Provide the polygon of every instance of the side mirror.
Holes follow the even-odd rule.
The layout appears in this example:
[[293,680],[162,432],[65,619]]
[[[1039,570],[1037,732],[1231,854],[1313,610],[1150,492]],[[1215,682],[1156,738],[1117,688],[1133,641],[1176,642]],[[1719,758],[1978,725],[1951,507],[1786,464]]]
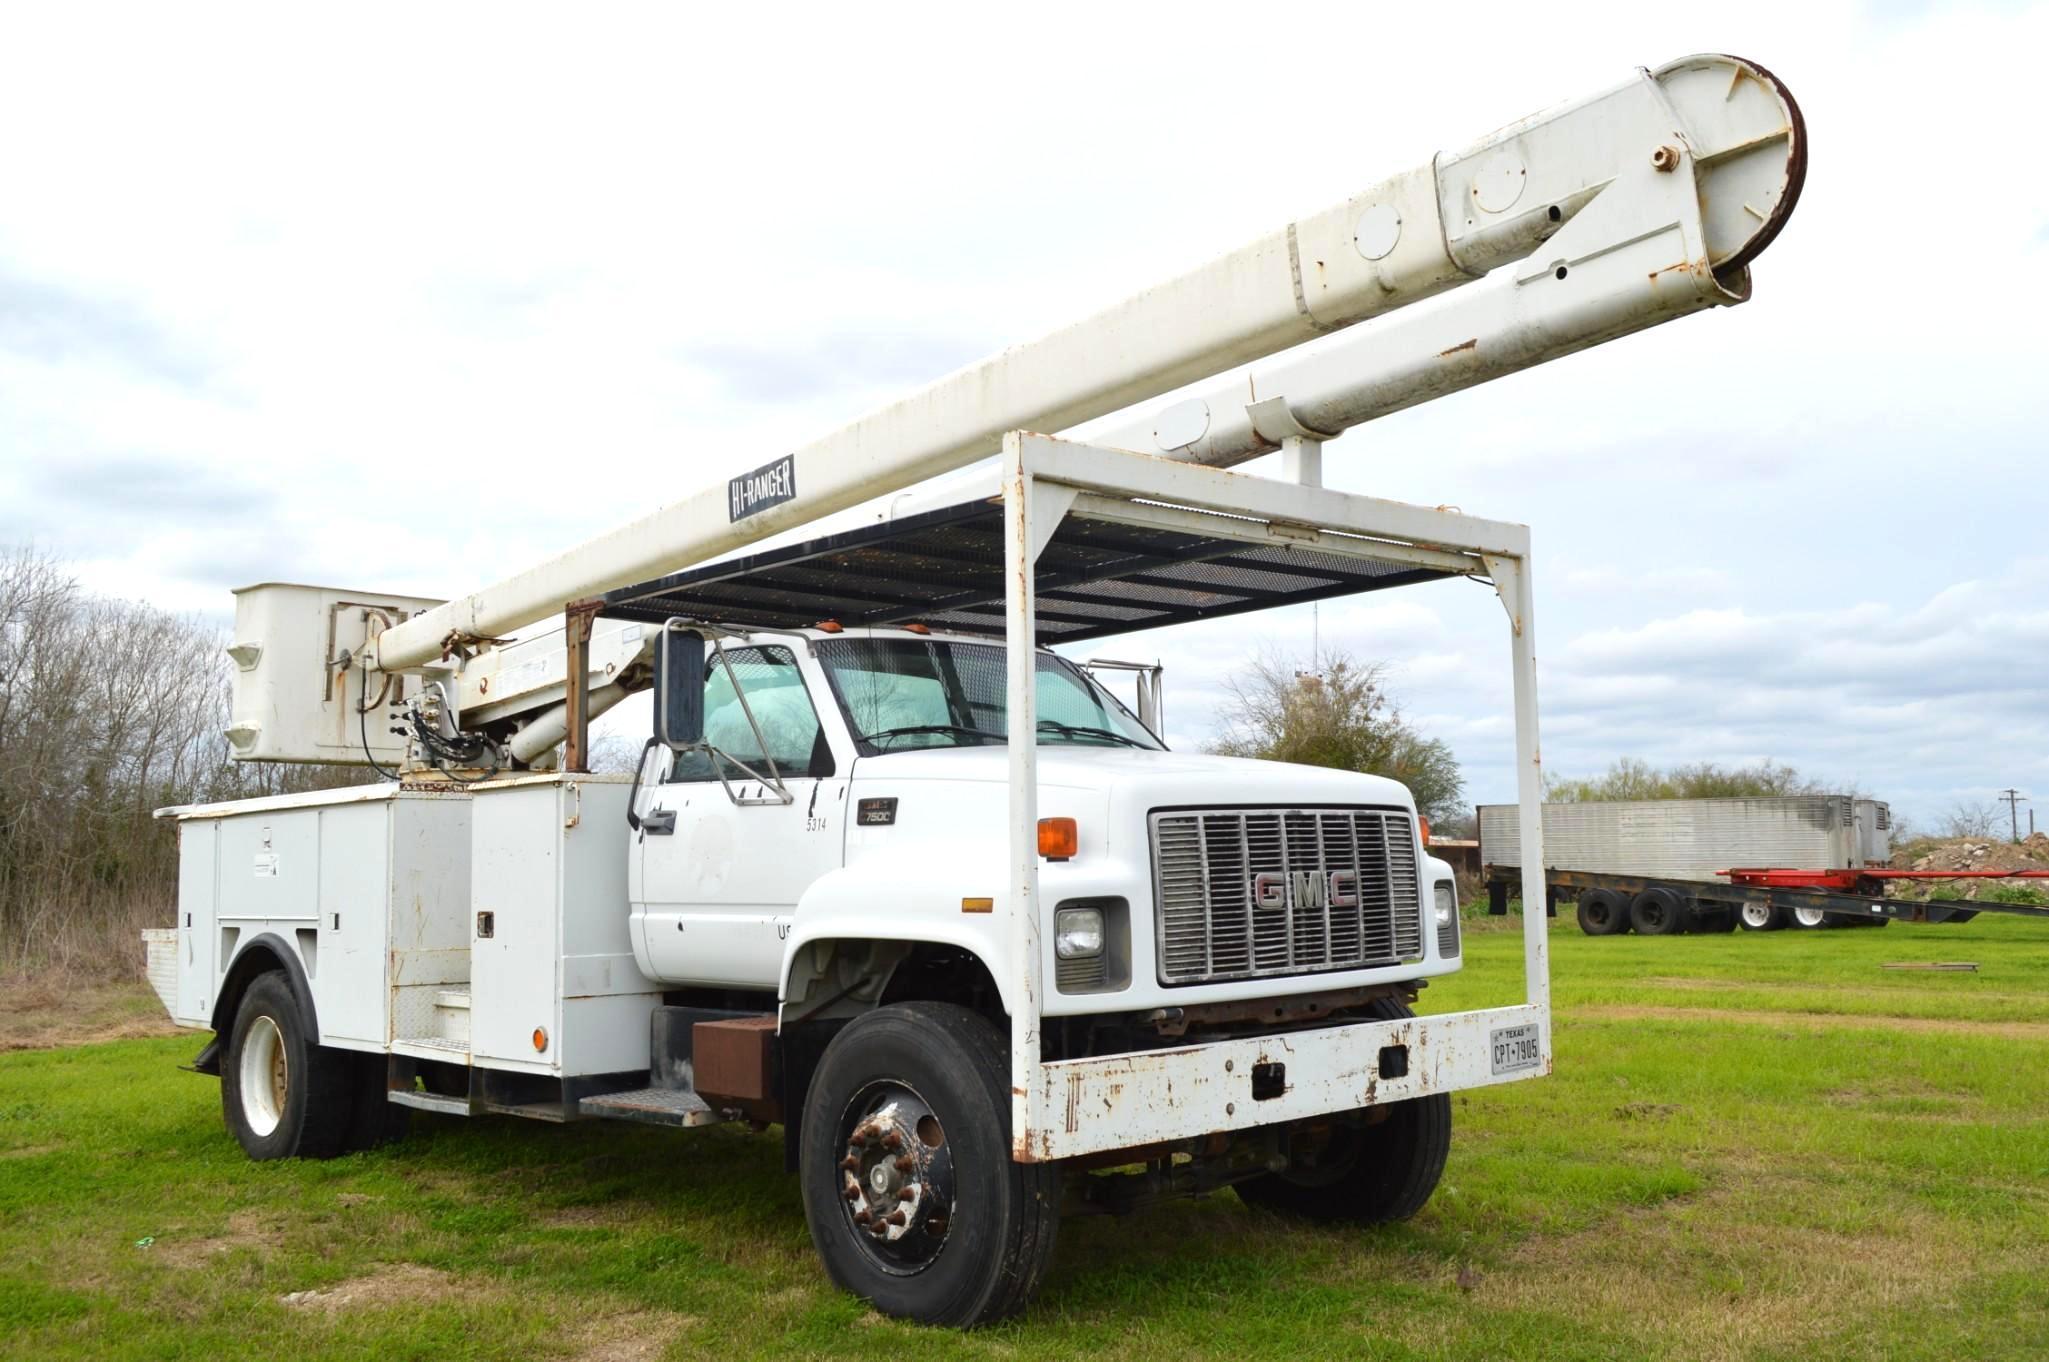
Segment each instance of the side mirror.
[[654,739],[672,749],[681,750],[702,743],[704,733],[704,698],[706,651],[705,637],[681,627],[681,621],[672,621],[664,627],[657,646],[654,705]]

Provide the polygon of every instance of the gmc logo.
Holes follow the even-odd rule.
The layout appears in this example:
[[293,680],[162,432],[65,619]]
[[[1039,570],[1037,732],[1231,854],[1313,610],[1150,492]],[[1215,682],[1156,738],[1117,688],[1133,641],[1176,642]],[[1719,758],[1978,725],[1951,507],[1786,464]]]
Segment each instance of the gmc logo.
[[1251,883],[1254,904],[1258,909],[1275,910],[1292,907],[1320,909],[1357,907],[1359,902],[1357,871],[1337,870],[1326,873],[1301,871],[1284,874],[1265,872],[1254,876]]

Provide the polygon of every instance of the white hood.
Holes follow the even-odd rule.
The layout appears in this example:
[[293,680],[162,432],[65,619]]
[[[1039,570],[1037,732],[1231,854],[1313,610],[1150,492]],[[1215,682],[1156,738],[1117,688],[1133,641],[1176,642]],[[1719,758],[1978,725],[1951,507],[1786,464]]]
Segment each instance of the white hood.
[[[1250,805],[1283,803],[1392,805],[1412,808],[1410,793],[1398,782],[1382,777],[1321,767],[1211,755],[1074,744],[1041,744],[1038,749],[1039,785],[1115,792],[1151,786],[1181,805],[1214,801]],[[987,745],[921,749],[859,759],[853,772],[858,781],[941,781],[1008,784],[1008,749]]]

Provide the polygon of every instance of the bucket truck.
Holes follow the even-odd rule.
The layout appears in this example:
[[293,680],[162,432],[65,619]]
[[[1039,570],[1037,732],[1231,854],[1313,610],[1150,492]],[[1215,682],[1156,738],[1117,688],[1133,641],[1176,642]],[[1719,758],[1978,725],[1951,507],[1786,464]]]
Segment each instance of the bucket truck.
[[[1168,751],[1153,702],[1131,711],[1058,645],[1457,576],[1489,582],[1506,610],[1525,873],[1542,876],[1530,535],[1523,526],[1323,488],[1321,443],[1375,417],[1682,316],[1746,301],[1750,263],[1786,222],[1804,178],[1804,129],[1786,88],[1755,63],[1713,54],[1678,60],[1444,154],[1072,326],[956,373],[813,444],[782,453],[500,583],[449,601],[272,584],[237,594],[233,746],[246,760],[361,761],[386,777],[354,789],[165,810],[182,836],[178,927],[150,942],[152,974],[174,1019],[214,1033],[193,1068],[219,1077],[225,1124],[252,1158],[321,1157],[393,1138],[409,1115],[779,1125],[830,1278],[894,1316],[966,1326],[1020,1309],[1042,1280],[1061,1217],[1231,1186],[1255,1207],[1357,1224],[1412,1216],[1430,1197],[1448,1156],[1453,1092],[1548,1073],[1552,1046],[1543,916],[1525,920],[1522,1002],[1418,1019],[1409,1004],[1462,959],[1450,868],[1427,853],[1410,793],[1381,777]],[[634,776],[588,772],[591,717],[651,689],[655,733]],[[1155,409],[1144,405],[1251,363],[1253,369]],[[1278,449],[1284,477],[1231,471]],[[865,503],[886,507],[835,527],[820,520]]]

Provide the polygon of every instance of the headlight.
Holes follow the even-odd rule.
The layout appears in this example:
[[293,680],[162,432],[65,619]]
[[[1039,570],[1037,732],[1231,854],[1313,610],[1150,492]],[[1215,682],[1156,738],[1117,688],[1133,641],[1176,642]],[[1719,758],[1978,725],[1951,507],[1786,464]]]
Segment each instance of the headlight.
[[1455,919],[1457,910],[1453,885],[1448,882],[1439,881],[1434,885],[1435,905],[1435,921],[1440,928],[1448,925]]
[[1436,881],[1433,887],[1434,899],[1434,914],[1439,955],[1447,960],[1460,956],[1459,927],[1454,883],[1447,881]]
[[1063,959],[1087,958],[1101,954],[1104,946],[1104,920],[1102,910],[1096,907],[1070,907],[1057,910],[1055,916],[1055,948],[1057,957]]

